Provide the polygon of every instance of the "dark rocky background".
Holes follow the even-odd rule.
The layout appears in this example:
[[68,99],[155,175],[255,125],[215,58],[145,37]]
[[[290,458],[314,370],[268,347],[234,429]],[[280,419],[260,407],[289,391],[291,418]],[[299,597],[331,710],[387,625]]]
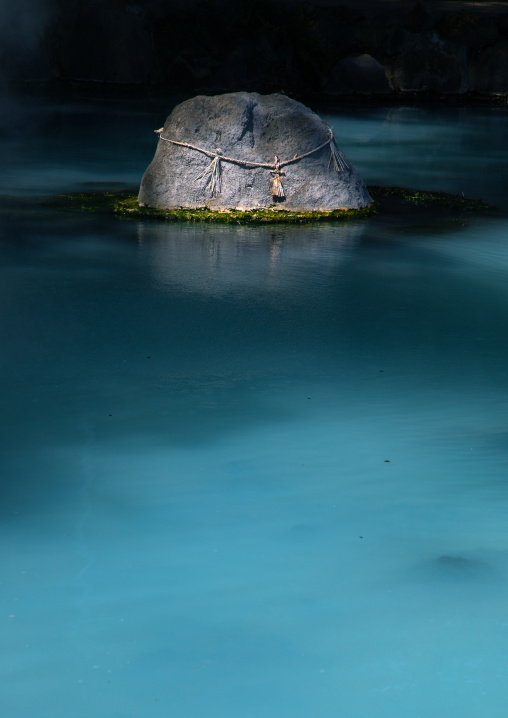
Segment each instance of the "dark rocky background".
[[0,0],[0,80],[8,87],[106,90],[133,93],[213,93],[241,90],[267,92],[282,91],[293,96],[390,98],[407,96],[492,99],[508,94],[508,3],[441,1],[347,0],[143,0],[20,0],[16,3]]

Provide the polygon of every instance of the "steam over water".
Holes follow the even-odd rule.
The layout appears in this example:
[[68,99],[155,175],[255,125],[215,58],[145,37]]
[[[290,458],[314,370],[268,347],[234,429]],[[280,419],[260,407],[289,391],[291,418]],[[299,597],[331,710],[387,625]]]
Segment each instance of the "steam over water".
[[25,131],[12,127],[1,140],[0,317],[3,432],[1,446],[0,715],[22,718],[261,718],[441,718],[505,718],[508,671],[508,346],[506,110],[362,109],[328,113],[339,143],[368,182],[445,190],[494,202],[501,210],[465,224],[408,223],[382,217],[352,223],[271,228],[124,221],[90,213],[64,214],[48,209],[35,198],[52,193],[137,185],[155,150],[153,133],[172,107],[133,108],[106,104],[26,107]]

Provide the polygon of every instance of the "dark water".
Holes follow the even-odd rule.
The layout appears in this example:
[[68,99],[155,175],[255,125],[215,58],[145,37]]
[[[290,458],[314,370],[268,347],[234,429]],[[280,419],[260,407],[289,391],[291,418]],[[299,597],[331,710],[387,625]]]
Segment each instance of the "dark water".
[[[136,186],[156,147],[152,130],[160,126],[171,106],[129,107],[104,103],[17,106],[19,121],[5,127],[1,144],[0,307],[2,428],[0,502],[1,715],[19,718],[259,717],[430,718],[505,718],[508,669],[508,372],[507,368],[508,224],[503,211],[453,227],[382,219],[313,227],[259,228],[123,221],[87,213],[72,215],[54,212],[26,200],[54,192]],[[508,134],[505,109],[361,109],[329,113],[339,143],[369,182],[453,191],[506,206]]]

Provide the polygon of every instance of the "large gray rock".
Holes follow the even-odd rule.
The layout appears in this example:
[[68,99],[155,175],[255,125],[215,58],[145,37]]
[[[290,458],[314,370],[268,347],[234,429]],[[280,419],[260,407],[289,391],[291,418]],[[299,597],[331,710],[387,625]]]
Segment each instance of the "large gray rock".
[[[158,208],[208,208],[212,210],[266,208],[276,203],[280,208],[296,211],[326,211],[342,208],[364,208],[372,202],[362,178],[343,153],[337,150],[335,164],[331,159],[330,131],[328,125],[307,107],[281,94],[263,95],[241,92],[208,97],[198,96],[177,106],[165,122],[154,158],[143,177],[138,200],[140,205]],[[272,197],[275,155],[280,157],[284,197]],[[220,183],[214,187],[213,167],[214,153],[218,150],[224,156],[247,163],[220,160]],[[308,156],[283,166],[285,162],[310,152]],[[271,165],[265,168],[253,166],[247,162]],[[173,143],[168,140],[192,145],[195,149]]]

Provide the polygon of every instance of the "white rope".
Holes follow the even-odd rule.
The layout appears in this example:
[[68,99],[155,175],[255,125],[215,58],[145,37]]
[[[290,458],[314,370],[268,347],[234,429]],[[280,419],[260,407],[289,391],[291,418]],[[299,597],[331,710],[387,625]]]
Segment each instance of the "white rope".
[[346,169],[351,169],[352,165],[340,152],[337,146],[334,137],[330,143],[330,157],[328,167],[328,169],[333,161],[334,168],[336,172],[340,172]]
[[[202,153],[212,158],[215,158],[217,152],[212,152],[200,147],[195,146],[188,143],[180,142],[165,138],[160,135],[159,139],[169,143],[188,148]],[[245,160],[241,160],[221,155],[220,158],[221,160],[233,163],[269,169],[273,169],[274,164],[252,162]]]
[[[287,166],[315,153],[330,144],[332,154],[340,157],[340,164],[346,167],[351,167],[350,163],[344,161],[340,154],[332,131],[330,129],[330,135],[329,139],[317,147],[303,154],[296,156],[291,159],[279,163],[279,167]],[[227,162],[261,168],[272,169],[275,167],[275,163],[262,163],[234,158],[221,155],[220,159]],[[159,139],[163,141],[188,148],[202,153],[211,158],[215,159],[217,151],[212,152],[201,147],[196,146],[189,143],[181,142],[169,139],[164,137],[160,133]]]
[[212,196],[214,196],[221,191],[221,171],[220,160],[222,159],[220,148],[215,150],[214,158],[210,164],[205,169],[202,174],[196,177],[196,180],[200,180],[210,171],[210,176],[209,180],[211,183],[211,188]]
[[316,153],[328,145],[330,148],[330,156],[328,167],[333,163],[334,168],[337,173],[341,172],[347,169],[351,170],[353,165],[343,156],[337,146],[333,131],[329,129],[329,138],[319,146],[307,152],[284,161],[278,161],[278,159],[273,163],[263,163],[229,157],[222,155],[220,149],[217,149],[213,152],[189,143],[181,142],[166,138],[161,135],[163,128],[156,131],[162,141],[187,148],[204,154],[213,160],[196,179],[202,179],[210,172],[209,181],[211,185],[212,196],[221,191],[221,169],[220,162],[224,161],[248,167],[257,167],[270,170],[278,170],[283,167],[297,162],[311,155]]

